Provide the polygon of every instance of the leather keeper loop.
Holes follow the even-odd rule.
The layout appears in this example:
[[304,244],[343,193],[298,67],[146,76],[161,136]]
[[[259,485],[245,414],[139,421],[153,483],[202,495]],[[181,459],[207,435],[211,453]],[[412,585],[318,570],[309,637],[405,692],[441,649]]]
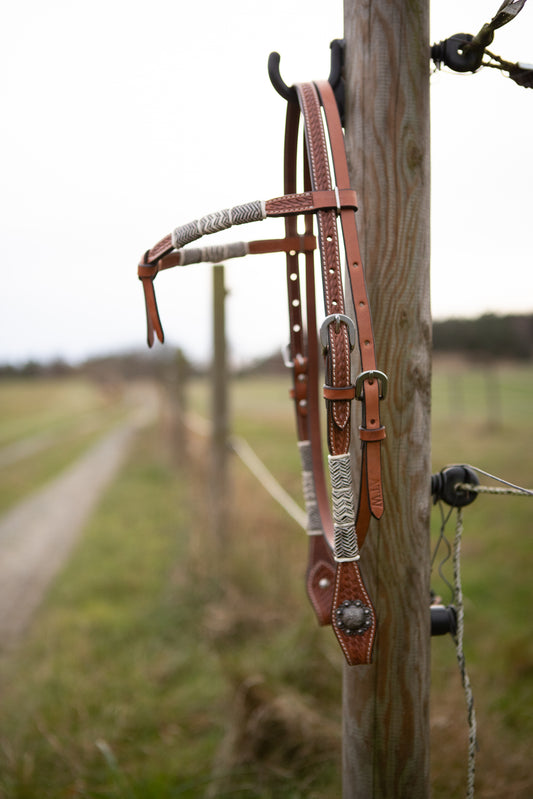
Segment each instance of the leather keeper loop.
[[385,425],[375,429],[370,429],[360,426],[359,429],[359,436],[362,441],[367,442],[371,442],[380,441],[386,438],[386,432]]
[[355,398],[355,386],[352,385],[348,386],[339,387],[324,385],[323,388],[323,395],[326,400],[351,400]]
[[159,265],[156,263],[151,265],[145,264],[139,264],[138,269],[138,276],[141,280],[146,278],[153,279],[157,274],[159,270]]

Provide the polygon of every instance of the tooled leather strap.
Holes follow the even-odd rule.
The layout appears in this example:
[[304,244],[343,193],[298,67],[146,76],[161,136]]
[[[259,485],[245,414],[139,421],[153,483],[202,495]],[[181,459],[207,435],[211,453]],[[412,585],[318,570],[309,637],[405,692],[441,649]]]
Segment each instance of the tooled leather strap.
[[[326,319],[322,329],[326,360],[326,397],[329,457],[334,525],[334,557],[337,564],[332,615],[332,625],[349,664],[370,663],[376,627],[375,612],[364,584],[358,563],[360,557],[352,485],[351,455],[349,450],[351,401],[357,389],[351,382],[351,352],[355,330],[351,329],[351,321],[345,314],[337,224],[338,213],[348,260],[351,288],[355,302],[368,304],[363,279],[354,283],[354,273],[362,273],[353,208],[350,220],[340,206],[336,209],[321,209],[317,212]],[[343,188],[343,165],[336,162],[345,152],[338,114],[334,118],[329,107],[324,107],[334,165],[334,176],[330,172],[327,144],[321,114],[320,96],[315,85],[310,83],[295,86],[303,115],[313,191],[331,191],[333,177],[338,182],[335,191],[339,195]],[[374,351],[372,330],[369,324],[358,330],[360,350]],[[331,90],[328,85],[321,88],[324,96]]]

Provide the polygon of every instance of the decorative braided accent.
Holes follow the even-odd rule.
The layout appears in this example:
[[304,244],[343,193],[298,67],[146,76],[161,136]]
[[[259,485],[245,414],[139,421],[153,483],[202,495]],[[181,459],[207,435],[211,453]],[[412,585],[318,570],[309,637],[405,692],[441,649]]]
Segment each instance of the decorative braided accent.
[[321,521],[313,476],[311,444],[310,441],[302,441],[298,443],[302,466],[302,481],[305,506],[307,514],[307,519],[306,530],[308,535],[322,535],[322,530]]
[[217,245],[200,248],[194,248],[184,249],[179,251],[180,259],[180,266],[203,262],[216,263],[224,262],[232,258],[242,257],[248,254],[249,249],[247,242],[237,242],[225,245]]
[[179,249],[185,245],[199,238],[203,235],[199,228],[199,219],[177,228],[171,234],[173,247]]
[[262,220],[266,218],[265,201],[255,201],[246,204],[234,207],[230,209],[232,217],[232,225],[238,225],[250,222]]
[[355,526],[354,498],[353,496],[351,466],[351,455],[347,454],[328,456],[331,481],[334,530],[334,557],[337,562],[354,561],[359,559],[359,551]]
[[205,235],[224,230],[233,226],[261,220],[266,217],[265,205],[262,200],[249,203],[210,214],[187,224],[176,228],[171,234],[173,247],[179,249]]

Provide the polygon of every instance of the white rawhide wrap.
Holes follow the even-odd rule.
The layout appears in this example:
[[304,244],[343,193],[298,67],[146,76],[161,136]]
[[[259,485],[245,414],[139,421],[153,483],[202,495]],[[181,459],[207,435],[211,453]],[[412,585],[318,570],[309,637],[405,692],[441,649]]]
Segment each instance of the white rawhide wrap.
[[233,226],[261,220],[266,217],[265,201],[255,201],[246,204],[226,209],[210,214],[179,227],[175,228],[171,235],[173,248],[179,249],[205,235],[225,230]]
[[319,513],[312,468],[312,454],[310,441],[302,441],[298,443],[302,467],[302,479],[304,500],[307,516],[306,530],[308,535],[321,535],[322,531],[320,515]]
[[351,457],[349,453],[341,455],[328,456],[332,493],[332,504],[334,528],[334,557],[337,562],[354,561],[359,559],[359,551],[355,526],[354,498],[352,484]]
[[180,266],[203,262],[214,263],[221,263],[233,258],[243,257],[249,253],[249,247],[247,242],[235,242],[230,244],[209,246],[198,248],[193,248],[183,249],[179,251],[180,261]]

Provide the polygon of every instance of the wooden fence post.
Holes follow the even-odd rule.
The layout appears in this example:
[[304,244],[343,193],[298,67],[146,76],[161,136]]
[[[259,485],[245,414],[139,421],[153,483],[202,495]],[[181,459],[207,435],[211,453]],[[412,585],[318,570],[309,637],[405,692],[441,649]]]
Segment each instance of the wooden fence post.
[[182,350],[178,349],[176,352],[174,373],[175,377],[175,390],[174,394],[175,408],[175,434],[174,451],[176,452],[177,462],[181,469],[186,462],[187,456],[187,438],[185,424],[185,419],[187,411],[186,386],[186,382],[188,378],[188,367],[187,360]]
[[215,265],[212,270],[213,278],[213,349],[211,399],[212,433],[211,468],[211,510],[213,541],[216,548],[221,549],[227,541],[228,492],[229,488],[228,471],[228,436],[229,432],[228,409],[228,378],[225,325],[225,300],[226,294],[224,265]]
[[360,206],[357,217],[375,332],[378,368],[389,375],[389,394],[382,407],[388,437],[383,448],[385,514],[380,522],[372,525],[361,554],[361,567],[376,608],[378,630],[372,666],[345,668],[343,703],[343,799],[426,799],[429,795],[429,720],[430,650],[429,579],[431,321],[429,299],[429,193],[430,189],[429,102],[429,0],[345,0],[346,76],[346,137],[352,184],[358,193]]

